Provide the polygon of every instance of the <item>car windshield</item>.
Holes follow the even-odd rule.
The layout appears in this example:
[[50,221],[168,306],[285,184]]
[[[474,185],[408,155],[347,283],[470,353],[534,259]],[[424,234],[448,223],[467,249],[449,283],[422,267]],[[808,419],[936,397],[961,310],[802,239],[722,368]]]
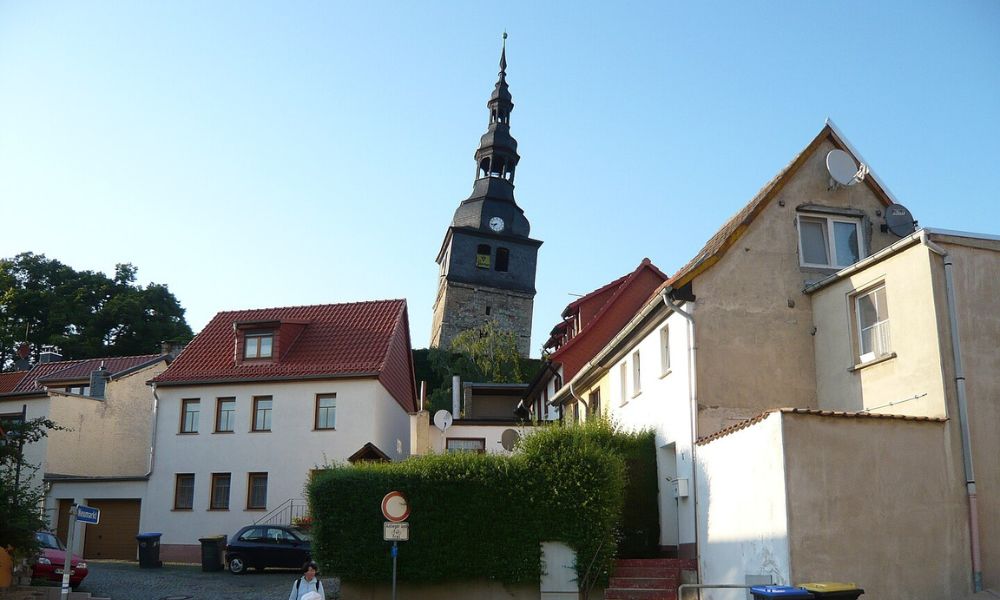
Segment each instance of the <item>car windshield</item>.
[[60,550],[64,550],[65,548],[63,544],[54,534],[47,532],[36,532],[36,538],[42,548]]
[[295,528],[291,530],[298,538],[304,541],[311,541],[311,535],[300,529]]

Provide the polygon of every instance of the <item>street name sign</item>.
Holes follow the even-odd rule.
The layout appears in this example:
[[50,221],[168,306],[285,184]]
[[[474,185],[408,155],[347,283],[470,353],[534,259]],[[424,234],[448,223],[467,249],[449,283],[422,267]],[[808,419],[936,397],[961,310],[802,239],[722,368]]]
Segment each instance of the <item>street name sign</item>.
[[77,521],[81,523],[97,525],[100,519],[100,509],[83,505],[77,505]]

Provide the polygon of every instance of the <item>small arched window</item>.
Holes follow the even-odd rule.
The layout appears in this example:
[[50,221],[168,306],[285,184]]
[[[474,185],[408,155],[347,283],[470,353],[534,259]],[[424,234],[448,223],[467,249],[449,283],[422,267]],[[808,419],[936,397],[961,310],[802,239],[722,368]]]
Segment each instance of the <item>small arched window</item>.
[[486,244],[481,244],[477,246],[476,267],[482,269],[489,269],[491,260],[491,247]]
[[509,251],[507,248],[499,247],[496,252],[496,257],[495,270],[501,272],[507,272],[509,267]]

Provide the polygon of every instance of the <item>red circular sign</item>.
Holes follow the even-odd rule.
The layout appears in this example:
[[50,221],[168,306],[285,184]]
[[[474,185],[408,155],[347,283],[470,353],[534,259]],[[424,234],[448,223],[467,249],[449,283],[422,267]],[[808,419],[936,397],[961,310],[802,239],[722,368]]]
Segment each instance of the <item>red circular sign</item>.
[[381,504],[381,509],[383,514],[386,519],[392,522],[402,522],[406,520],[410,513],[410,509],[406,500],[402,493],[397,491],[392,491],[383,498]]

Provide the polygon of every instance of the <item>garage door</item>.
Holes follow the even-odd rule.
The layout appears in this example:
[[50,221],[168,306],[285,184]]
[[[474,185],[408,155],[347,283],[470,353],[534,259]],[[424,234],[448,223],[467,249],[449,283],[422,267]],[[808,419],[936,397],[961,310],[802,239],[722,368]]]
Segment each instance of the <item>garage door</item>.
[[139,532],[140,500],[89,500],[86,505],[100,509],[100,523],[96,525],[85,525],[86,529],[84,549],[84,558],[89,559],[111,559],[136,560],[137,552],[137,543],[135,537]]

